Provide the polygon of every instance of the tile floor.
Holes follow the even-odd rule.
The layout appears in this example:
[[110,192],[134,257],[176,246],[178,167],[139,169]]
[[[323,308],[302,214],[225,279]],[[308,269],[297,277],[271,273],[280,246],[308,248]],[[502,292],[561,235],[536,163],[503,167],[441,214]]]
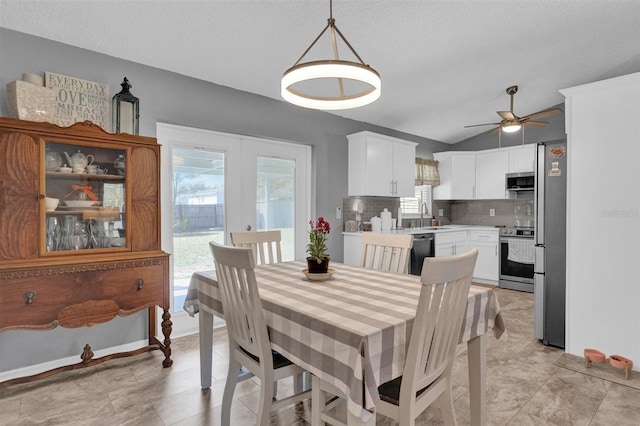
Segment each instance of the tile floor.
[[[225,330],[215,330],[213,384],[211,390],[200,391],[198,337],[192,336],[175,339],[173,343],[173,368],[161,369],[161,354],[157,351],[135,357],[113,360],[90,368],[62,373],[39,381],[0,389],[0,425],[218,425],[220,421],[220,408],[227,364],[227,343]],[[640,373],[634,372],[628,381],[620,371],[599,363],[586,370],[581,358],[568,355],[561,350],[544,346],[533,338],[533,297],[529,294],[500,289],[496,289],[508,331],[499,341],[489,336],[487,360],[487,412],[489,425],[640,425]],[[233,426],[254,425],[259,385],[252,379],[238,385],[232,410]],[[454,372],[455,409],[459,426],[469,424],[466,346],[460,344]],[[272,425],[309,425],[311,405],[307,402],[294,407],[286,408],[272,416]],[[419,417],[419,425],[442,425],[437,407],[432,407]],[[378,425],[391,425],[389,419],[378,416]],[[288,383],[278,388],[285,393],[292,385]]]

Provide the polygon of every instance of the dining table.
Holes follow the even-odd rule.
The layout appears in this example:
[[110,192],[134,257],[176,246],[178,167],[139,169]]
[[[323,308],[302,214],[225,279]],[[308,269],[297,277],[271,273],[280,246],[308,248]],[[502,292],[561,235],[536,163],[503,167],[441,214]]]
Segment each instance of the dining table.
[[[340,390],[347,401],[348,425],[375,424],[375,405],[379,400],[378,385],[402,376],[404,362],[421,288],[420,276],[397,274],[331,262],[331,278],[324,281],[309,280],[303,272],[306,267],[306,260],[255,266],[255,274],[272,347],[292,361]],[[472,425],[486,425],[486,361],[487,335],[490,330],[497,339],[506,331],[497,297],[491,287],[472,284],[458,342],[467,344],[468,350],[470,417]],[[199,314],[201,388],[205,389],[211,387],[212,371],[213,315],[225,318],[215,271],[197,271],[192,276],[183,309],[191,315]]]

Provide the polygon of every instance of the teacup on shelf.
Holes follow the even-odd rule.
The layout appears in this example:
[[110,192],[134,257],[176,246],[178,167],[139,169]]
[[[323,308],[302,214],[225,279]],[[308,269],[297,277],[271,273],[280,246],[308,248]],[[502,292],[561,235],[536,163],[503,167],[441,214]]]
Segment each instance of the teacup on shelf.
[[59,168],[58,171],[64,173],[72,173],[73,169],[72,168],[65,165],[65,166]]

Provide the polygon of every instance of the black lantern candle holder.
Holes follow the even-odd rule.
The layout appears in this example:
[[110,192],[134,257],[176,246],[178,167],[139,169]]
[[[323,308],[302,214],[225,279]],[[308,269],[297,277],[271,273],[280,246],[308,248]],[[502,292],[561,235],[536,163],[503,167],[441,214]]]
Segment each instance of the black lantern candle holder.
[[123,132],[136,135],[139,135],[139,99],[132,94],[129,89],[132,87],[126,76],[121,84],[122,90],[112,98],[112,131],[115,133]]

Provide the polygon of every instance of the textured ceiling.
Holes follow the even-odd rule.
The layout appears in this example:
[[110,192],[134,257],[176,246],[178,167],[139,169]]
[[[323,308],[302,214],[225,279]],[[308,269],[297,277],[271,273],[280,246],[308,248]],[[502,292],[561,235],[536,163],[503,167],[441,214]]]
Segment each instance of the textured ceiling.
[[[357,109],[332,113],[452,144],[492,128],[463,129],[464,125],[499,121],[496,110],[509,110],[509,98],[505,93],[506,87],[516,84],[521,88],[515,98],[514,112],[521,116],[562,103],[558,89],[640,71],[640,0],[510,0],[486,1],[334,0],[333,12],[337,25],[362,58],[379,72],[383,78],[382,96],[376,103]],[[155,0],[0,0],[0,26],[27,33],[280,100],[280,79],[284,71],[293,64],[325,26],[329,7],[328,0]]]

